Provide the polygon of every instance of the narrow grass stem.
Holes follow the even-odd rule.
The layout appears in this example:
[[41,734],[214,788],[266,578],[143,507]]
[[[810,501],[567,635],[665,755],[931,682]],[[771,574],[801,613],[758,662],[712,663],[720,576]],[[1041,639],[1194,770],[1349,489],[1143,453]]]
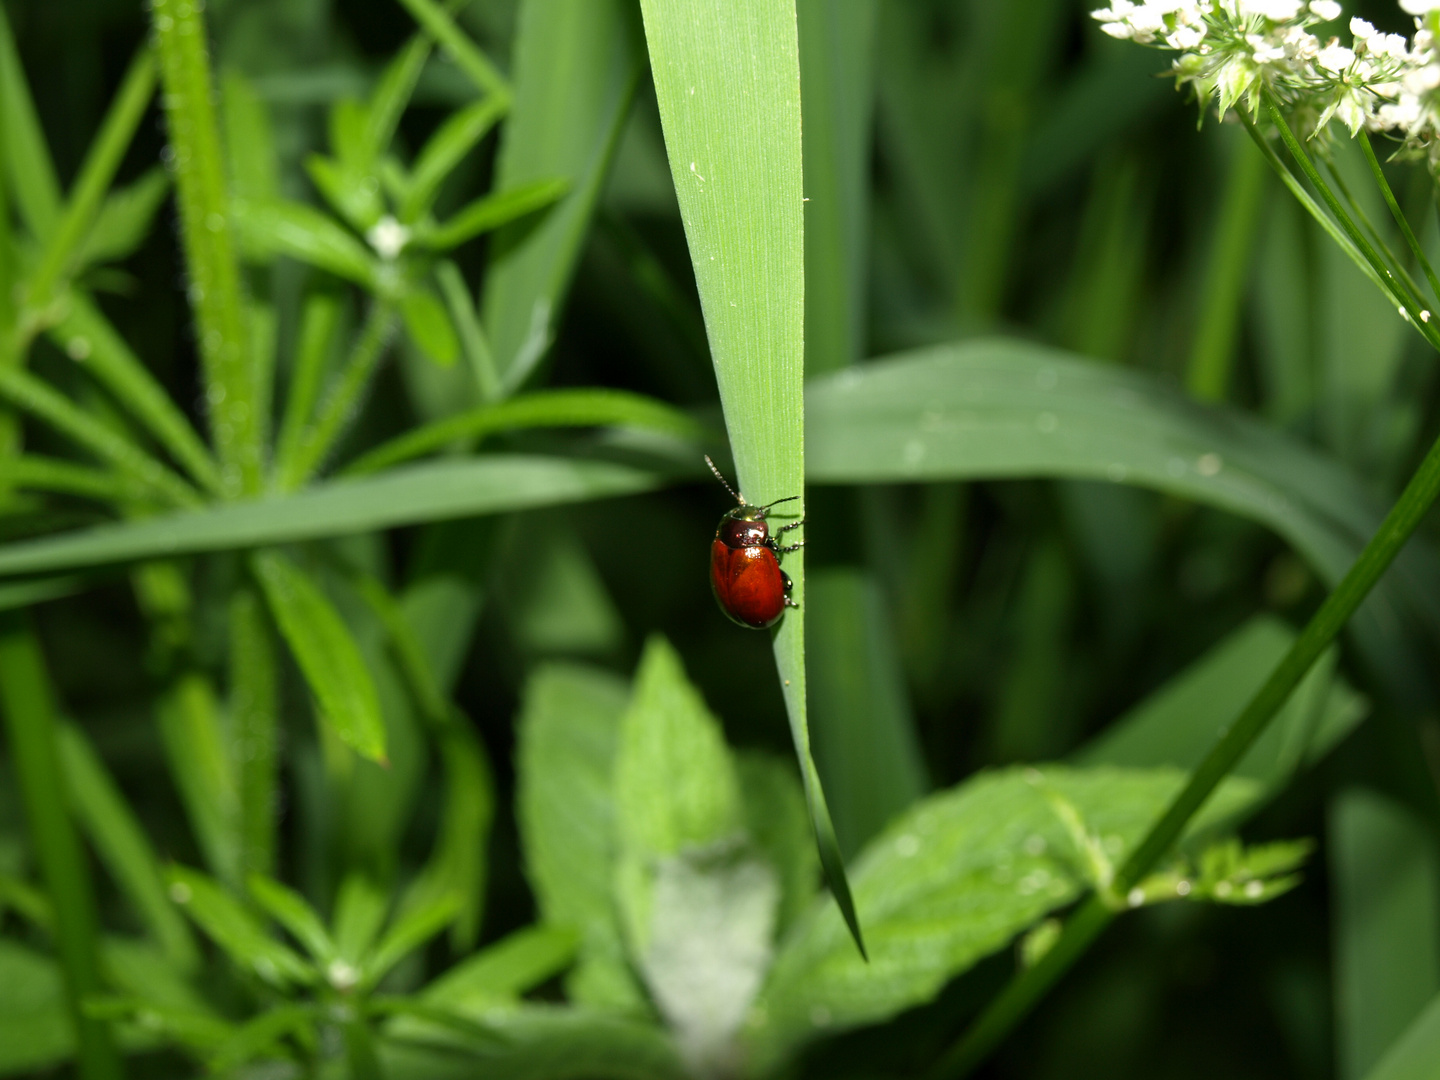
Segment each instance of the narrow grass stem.
[[1329,209],[1352,243],[1369,264],[1394,302],[1406,312],[1412,323],[1435,349],[1440,350],[1440,330],[1421,319],[1422,308],[1417,298],[1409,294],[1387,266],[1341,204],[1333,191],[1320,174],[1272,99],[1267,94],[1266,109],[1293,158],[1324,200]]
[[1411,299],[1423,309],[1425,305],[1423,292],[1397,254],[1392,250],[1358,200],[1354,196],[1333,161],[1325,161],[1325,169],[1335,189],[1340,193],[1352,217],[1363,229],[1368,236],[1373,246],[1397,280],[1403,284]]
[[511,88],[505,78],[477,45],[466,36],[446,10],[431,0],[400,0],[411,15],[436,41],[479,90],[508,102],[512,96]]
[[1397,224],[1401,230],[1419,266],[1423,269],[1435,300],[1440,304],[1440,281],[1397,201],[1389,185],[1366,132],[1362,131],[1357,137],[1376,181]]
[[1233,724],[1226,728],[1175,799],[1118,871],[1105,895],[1093,895],[1073,916],[1054,948],[1039,963],[1017,975],[929,1074],[933,1079],[966,1077],[1034,1007],[1051,985],[1075,962],[1121,908],[1130,890],[1168,854],[1192,818],[1254,743],[1322,653],[1326,650],[1410,538],[1440,491],[1440,442],[1438,438],[1373,537]]
[[293,490],[308,481],[332,450],[335,443],[354,417],[364,393],[388,345],[394,324],[394,313],[388,304],[378,301],[371,310],[343,368],[336,378],[314,421],[301,440],[297,451],[280,477],[280,490]]
[[37,268],[29,284],[26,300],[30,316],[38,324],[28,329],[31,334],[45,320],[45,309],[53,299],[53,293],[62,278],[71,271],[71,263],[99,211],[116,173],[154,93],[156,78],[154,57],[147,43],[136,55],[95,140],[82,165],[56,232],[46,242]]
[[33,855],[38,862],[55,917],[54,945],[60,961],[66,1002],[76,1034],[79,1075],[83,1080],[118,1080],[123,1070],[107,1024],[87,1016],[82,1007],[83,998],[103,990],[98,953],[98,915],[86,857],[69,813],[56,735],[56,703],[42,653],[25,611],[0,611],[0,707],[5,715],[11,757],[30,831]]

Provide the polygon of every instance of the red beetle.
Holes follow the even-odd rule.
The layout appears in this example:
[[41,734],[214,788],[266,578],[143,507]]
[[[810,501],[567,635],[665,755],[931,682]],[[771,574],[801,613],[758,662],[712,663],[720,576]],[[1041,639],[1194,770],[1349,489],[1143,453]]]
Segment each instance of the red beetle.
[[752,628],[768,628],[779,620],[785,608],[800,606],[789,596],[793,583],[779,566],[779,555],[804,547],[804,541],[781,547],[777,537],[804,524],[803,519],[778,529],[776,538],[771,536],[765,517],[772,506],[800,498],[792,496],[758,507],[748,504],[743,496],[732,488],[707,455],[706,464],[739,504],[725,513],[718,525],[711,548],[710,573],[712,589],[722,611],[737,624]]

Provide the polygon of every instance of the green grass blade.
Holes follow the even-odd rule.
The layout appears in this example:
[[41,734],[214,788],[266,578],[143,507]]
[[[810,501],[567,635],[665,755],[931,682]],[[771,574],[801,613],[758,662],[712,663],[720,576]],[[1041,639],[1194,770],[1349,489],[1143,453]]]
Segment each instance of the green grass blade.
[[242,884],[242,841],[240,796],[237,779],[237,765],[227,750],[230,743],[211,681],[197,672],[183,673],[157,702],[156,716],[170,774],[174,779],[195,840],[212,874],[237,892]]
[[384,763],[386,739],[377,690],[348,627],[327,597],[302,569],[279,552],[262,551],[252,557],[251,564],[279,630],[287,642],[320,708],[320,714],[345,744],[364,757]]
[[687,414],[653,398],[624,391],[605,389],[539,391],[468,411],[412,430],[369,451],[343,470],[343,475],[365,475],[442,449],[461,440],[477,441],[497,432],[533,427],[613,426],[643,429],[697,442],[704,430]]
[[[697,0],[641,2],[669,160],[694,267],[740,489],[755,505],[804,493],[804,236],[799,63],[794,0],[747,0],[715,8]],[[851,901],[843,863],[810,749],[806,699],[804,632],[804,551],[785,560],[800,609],[789,611],[774,634],[774,650],[823,870],[862,954],[859,921]]]
[[266,201],[279,197],[279,164],[272,125],[266,105],[248,79],[232,67],[223,73],[221,83],[227,162],[233,195],[237,200]]
[[154,57],[147,43],[134,58],[79,171],[63,214],[53,234],[48,237],[28,286],[27,304],[38,311],[50,303],[63,278],[72,273],[83,242],[96,221],[109,188],[154,93],[156,81]]
[[416,241],[434,250],[446,251],[486,232],[492,231],[544,208],[562,198],[570,189],[570,180],[562,178],[536,180],[520,184],[477,199],[458,211],[444,223],[417,233]]
[[442,49],[470,79],[477,89],[503,102],[509,99],[510,89],[503,76],[479,47],[474,44],[455,23],[452,17],[432,0],[400,0],[412,16],[439,44]]
[[323,966],[336,954],[335,946],[319,915],[300,894],[272,878],[259,874],[251,874],[247,882],[249,892],[259,906],[286,929],[289,934],[307,950],[316,963]]
[[866,259],[869,219],[871,122],[873,98],[873,42],[876,17],[876,0],[797,0],[804,130],[805,233],[806,371],[811,375],[832,371],[861,359],[865,350]]
[[170,894],[206,935],[220,947],[240,969],[252,972],[266,982],[283,989],[295,983],[306,984],[315,982],[315,970],[289,947],[271,937],[259,920],[252,912],[207,875],[179,865],[172,865],[167,874]]
[[33,235],[42,240],[48,237],[59,222],[62,206],[61,191],[47,143],[36,112],[7,16],[0,11],[0,112],[3,116],[3,148],[6,170],[19,213]]
[[432,51],[432,45],[423,34],[416,34],[389,62],[378,80],[367,107],[360,162],[366,169],[373,169],[390,145],[404,110],[410,101],[424,66]]
[[1351,789],[1332,797],[1329,809],[1328,842],[1334,937],[1334,960],[1337,1076],[1350,1080],[1363,1078],[1419,1015],[1440,988],[1440,935],[1434,922],[1440,905],[1440,868],[1427,827],[1403,806],[1370,791]]
[[76,495],[107,501],[119,497],[143,501],[149,492],[130,477],[80,465],[61,459],[39,455],[23,454],[4,458],[0,463],[0,480],[17,489]]
[[253,396],[240,270],[233,240],[221,142],[207,44],[207,30],[200,5],[187,0],[156,0],[150,11],[159,57],[185,254],[211,424],[211,434],[221,462],[223,490],[230,495],[260,490],[261,482],[261,418]]
[[219,471],[213,457],[189,421],[108,320],[89,299],[78,293],[71,293],[66,313],[49,333],[53,341],[102,383],[128,411],[205,490],[218,494],[220,483]]
[[639,493],[663,486],[668,478],[654,472],[617,464],[517,455],[495,455],[473,460],[434,463],[391,470],[380,476],[326,484],[290,497],[251,501],[189,513],[96,528],[0,547],[0,577],[208,551],[219,551],[345,535],[425,522],[501,513]]
[[621,0],[526,0],[520,7],[513,54],[515,98],[502,138],[495,183],[497,192],[546,178],[564,178],[572,184],[569,196],[530,231],[523,223],[502,230],[496,235],[485,290],[482,323],[489,331],[497,366],[507,391],[520,387],[548,348],[588,225],[639,78],[643,57],[631,4]]
[[264,203],[236,202],[232,209],[237,231],[247,252],[266,260],[279,255],[286,255],[372,290],[377,289],[381,273],[379,265],[371,252],[351,233],[321,211],[302,203],[278,200]]
[[142,245],[149,234],[156,215],[170,192],[170,180],[163,168],[157,166],[149,170],[129,185],[112,190],[106,197],[75,257],[75,263],[81,267],[128,258]]
[[273,631],[256,590],[244,583],[229,596],[229,697],[230,757],[236,782],[239,839],[237,877],[242,880],[249,873],[273,874],[275,861],[278,806],[276,801],[279,712],[279,675]]
[[1197,324],[1186,375],[1187,389],[1200,400],[1219,401],[1227,397],[1236,346],[1235,338],[1251,264],[1251,254],[1258,229],[1262,198],[1265,193],[1265,160],[1244,138],[1231,140],[1231,159],[1217,214],[1217,218],[1202,284]]
[[81,1080],[112,1080],[123,1074],[107,1023],[90,1019],[82,1010],[82,998],[102,991],[98,952],[98,918],[88,866],[66,805],[66,786],[57,743],[56,702],[43,656],[24,612],[0,612],[0,711],[4,712],[12,765],[36,857],[55,913],[56,928],[55,943],[64,975],[66,1001],[77,1038]]
[[58,744],[67,787],[75,816],[90,838],[91,844],[139,918],[173,966],[182,972],[194,968],[199,958],[192,935],[168,897],[159,862],[144,829],[83,731],[71,723],[58,728]]
[[23,370],[0,367],[0,397],[37,418],[110,463],[142,485],[163,501],[177,506],[196,506],[200,501],[198,493],[169,468],[89,413],[81,409],[47,383]]
[[1440,995],[1436,995],[1420,1016],[1389,1049],[1377,1065],[1366,1075],[1365,1080],[1425,1080],[1433,1075],[1436,1061],[1440,1061]]
[[285,476],[294,468],[296,456],[320,395],[326,369],[340,322],[341,304],[333,294],[316,292],[307,297],[303,308],[300,331],[276,445],[274,468],[276,476]]

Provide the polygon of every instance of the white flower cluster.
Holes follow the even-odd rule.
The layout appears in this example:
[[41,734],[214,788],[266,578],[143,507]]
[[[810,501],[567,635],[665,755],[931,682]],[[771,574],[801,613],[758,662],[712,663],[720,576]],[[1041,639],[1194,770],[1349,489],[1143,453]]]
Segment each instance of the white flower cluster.
[[1110,36],[1175,51],[1174,72],[1180,84],[1193,86],[1203,105],[1214,99],[1222,115],[1243,101],[1253,114],[1258,110],[1262,93],[1267,91],[1307,135],[1317,134],[1336,118],[1354,134],[1363,128],[1392,133],[1410,149],[1427,152],[1433,168],[1440,172],[1440,56],[1435,47],[1435,32],[1440,26],[1440,0],[1400,0],[1401,9],[1416,17],[1414,37],[1380,33],[1365,19],[1351,18],[1349,46],[1333,36],[1323,41],[1311,28],[1339,19],[1342,7],[1334,0],[1221,0],[1112,0],[1111,6],[1091,13]]

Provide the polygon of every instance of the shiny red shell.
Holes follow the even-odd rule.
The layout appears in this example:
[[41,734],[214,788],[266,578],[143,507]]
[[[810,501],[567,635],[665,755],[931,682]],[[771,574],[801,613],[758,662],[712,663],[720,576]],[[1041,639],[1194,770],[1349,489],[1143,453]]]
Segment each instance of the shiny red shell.
[[732,547],[718,536],[712,543],[710,568],[712,589],[721,608],[733,621],[752,628],[768,628],[779,619],[785,608],[785,581],[774,551],[761,544]]

